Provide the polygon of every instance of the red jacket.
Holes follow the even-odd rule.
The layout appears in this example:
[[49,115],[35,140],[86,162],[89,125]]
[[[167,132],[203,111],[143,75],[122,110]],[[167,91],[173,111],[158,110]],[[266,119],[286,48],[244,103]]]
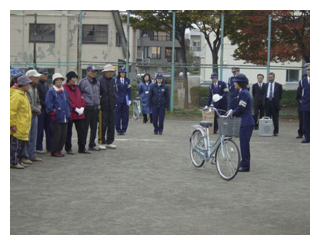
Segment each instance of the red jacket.
[[74,85],[74,87],[69,86],[66,82],[65,84],[62,85],[67,92],[68,92],[69,96],[70,103],[71,107],[71,115],[70,119],[73,120],[84,119],[85,117],[84,113],[80,115],[75,111],[76,107],[80,109],[81,107],[85,108],[85,101],[81,94],[81,92],[78,86],[79,85]]

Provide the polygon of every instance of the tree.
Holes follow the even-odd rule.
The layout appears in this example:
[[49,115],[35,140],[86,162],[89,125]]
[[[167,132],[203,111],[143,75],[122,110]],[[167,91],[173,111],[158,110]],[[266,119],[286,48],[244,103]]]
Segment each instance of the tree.
[[[137,10],[133,11],[130,11],[130,25],[135,29],[153,31],[159,32],[160,31],[166,32],[172,34],[172,23],[173,11],[165,10],[154,11],[142,10]],[[187,51],[185,41],[185,33],[186,29],[193,29],[191,17],[188,13],[192,11],[180,11],[176,11],[175,28],[175,38],[179,43],[181,47],[182,57],[182,62],[187,64],[187,56],[186,58]],[[188,109],[188,86],[187,69],[185,66],[184,71],[184,82],[185,96],[184,107]],[[122,19],[126,20],[126,17]]]
[[300,10],[302,11],[284,10],[286,11],[241,11],[243,15],[237,17],[237,19],[232,20],[233,31],[227,33],[232,45],[239,45],[232,56],[237,60],[244,60],[248,63],[263,65],[266,65],[267,61],[268,43],[268,15],[272,15],[271,34],[271,40],[270,61],[275,63],[288,61],[293,62],[300,62],[303,58],[306,62],[310,62],[310,11]]

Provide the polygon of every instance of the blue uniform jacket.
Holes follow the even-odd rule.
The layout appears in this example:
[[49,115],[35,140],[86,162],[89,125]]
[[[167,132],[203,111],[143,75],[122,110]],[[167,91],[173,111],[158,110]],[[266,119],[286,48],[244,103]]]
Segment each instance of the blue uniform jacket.
[[217,89],[213,83],[210,86],[210,90],[207,102],[207,106],[209,106],[210,105],[212,101],[212,97],[214,94],[218,94],[223,97],[223,98],[218,101],[219,102],[214,102],[214,107],[218,109],[228,110],[227,109],[228,101],[227,96],[228,92],[228,88],[226,87],[226,83],[222,81],[218,81],[217,84],[218,82]]
[[156,83],[154,83],[151,87],[148,101],[149,107],[155,106],[160,107],[164,106],[167,108],[171,107],[170,106],[170,98],[169,91],[168,87],[164,84],[162,83],[160,86]]
[[299,83],[298,92],[297,92],[301,99],[301,110],[304,111],[310,111],[310,85],[307,77],[304,77]]
[[46,109],[47,113],[54,113],[55,122],[58,123],[64,123],[69,122],[71,108],[70,107],[70,102],[68,92],[65,90],[56,91],[53,87],[48,90],[45,100]]
[[233,116],[239,117],[242,118],[241,123],[241,127],[249,126],[253,126],[255,125],[251,110],[251,104],[252,104],[251,100],[251,96],[248,90],[246,89],[241,89],[236,99],[236,104],[234,108],[233,109]]
[[145,84],[145,82],[141,82],[138,86],[138,88],[137,90],[140,95],[142,107],[142,114],[148,114],[152,113],[151,109],[148,104],[148,100],[150,92],[151,85],[153,85],[154,84],[150,81],[148,85]]
[[126,78],[124,78],[124,84],[122,85],[120,78],[117,78],[116,82],[117,88],[117,104],[126,103],[127,103],[126,98],[126,96],[128,96],[128,100],[131,100],[132,90],[130,82],[130,79]]

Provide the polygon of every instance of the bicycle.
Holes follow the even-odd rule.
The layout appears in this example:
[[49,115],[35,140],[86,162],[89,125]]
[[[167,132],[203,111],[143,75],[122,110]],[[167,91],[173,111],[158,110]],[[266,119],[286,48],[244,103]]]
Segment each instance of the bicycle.
[[210,143],[209,127],[213,126],[213,122],[207,121],[201,121],[199,125],[191,125],[196,129],[191,133],[190,140],[190,156],[192,165],[196,168],[202,167],[204,163],[212,159],[211,163],[216,165],[217,170],[222,179],[229,181],[235,177],[238,172],[240,164],[240,153],[239,148],[236,143],[232,140],[232,136],[239,136],[241,118],[234,118],[228,117],[231,111],[224,115],[220,115],[218,110],[214,107],[210,107],[207,113],[211,112],[211,109],[215,110],[219,117],[217,118],[219,130],[219,136],[211,146]]
[[141,104],[140,97],[136,97],[132,102],[133,110],[133,115],[132,120],[138,120],[139,116],[141,112]]

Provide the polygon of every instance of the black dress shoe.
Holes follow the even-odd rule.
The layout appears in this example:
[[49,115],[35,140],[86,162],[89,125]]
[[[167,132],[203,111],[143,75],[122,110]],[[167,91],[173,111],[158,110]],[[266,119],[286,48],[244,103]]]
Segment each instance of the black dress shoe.
[[299,135],[295,138],[303,138],[303,136],[301,135]]
[[158,135],[158,132],[154,132],[154,135]]
[[250,172],[250,170],[249,169],[245,169],[241,167],[240,167],[238,171],[239,172]]
[[162,132],[159,132],[159,135],[162,135]]
[[90,154],[92,153],[86,150],[83,151],[78,151],[78,153]]
[[278,133],[275,133],[272,135],[277,136],[278,136]]
[[310,143],[310,140],[303,139],[305,140],[301,141],[301,143]]

